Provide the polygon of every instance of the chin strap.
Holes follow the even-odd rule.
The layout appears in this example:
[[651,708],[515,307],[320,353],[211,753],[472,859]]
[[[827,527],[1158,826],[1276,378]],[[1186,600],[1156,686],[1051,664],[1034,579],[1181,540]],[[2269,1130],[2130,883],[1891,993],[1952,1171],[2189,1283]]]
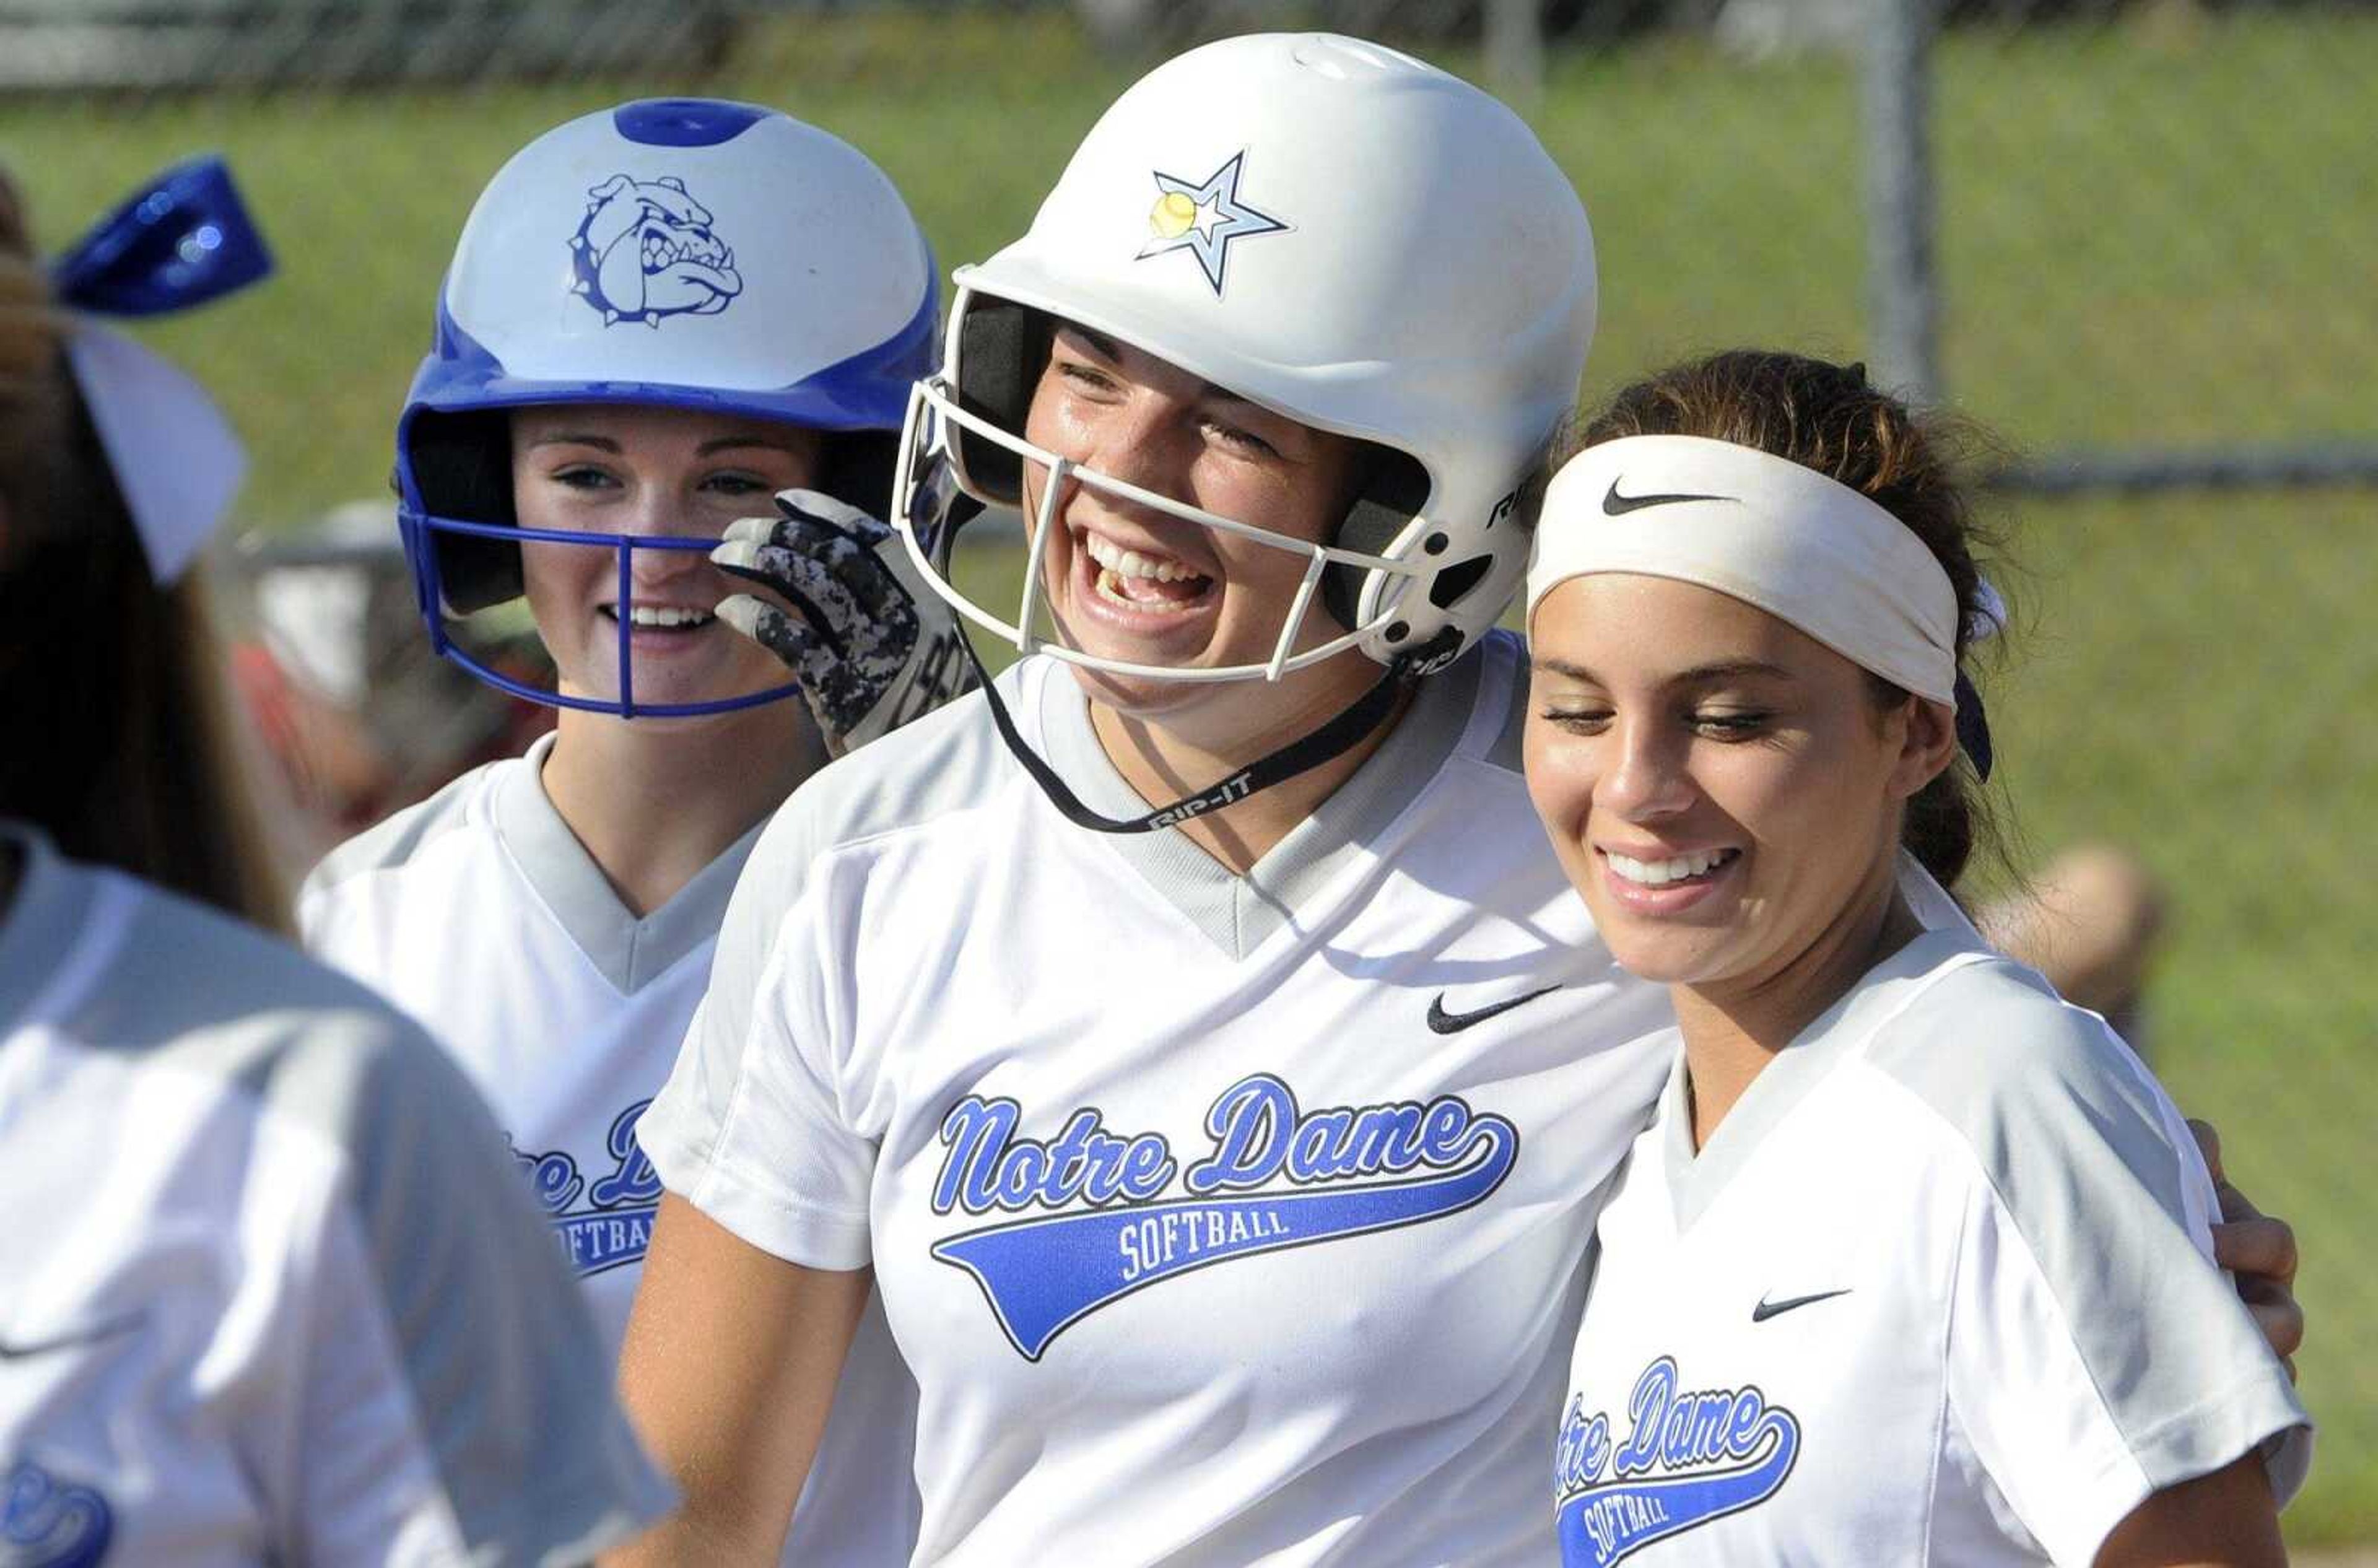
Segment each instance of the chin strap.
[[[1339,757],[1368,736],[1392,710],[1404,687],[1450,664],[1459,650],[1459,636],[1448,628],[1424,646],[1399,656],[1376,683],[1321,727],[1277,749],[1217,784],[1136,819],[1111,819],[1090,809],[1045,760],[1027,745],[991,676],[963,628],[955,639],[972,670],[1004,745],[1057,810],[1078,828],[1107,833],[1141,833],[1165,829],[1232,804]],[[930,552],[944,580],[959,530],[984,509],[980,503],[960,494],[946,500],[944,520]]]
[[1111,833],[1140,833],[1172,827],[1198,816],[1236,804],[1259,792],[1338,758],[1367,737],[1389,713],[1403,688],[1445,661],[1418,652],[1399,656],[1377,683],[1319,728],[1275,750],[1223,780],[1139,818],[1112,819],[1093,811],[1023,739],[1003,700],[967,639],[961,637],[999,733],[1009,750],[1062,815],[1084,830]]

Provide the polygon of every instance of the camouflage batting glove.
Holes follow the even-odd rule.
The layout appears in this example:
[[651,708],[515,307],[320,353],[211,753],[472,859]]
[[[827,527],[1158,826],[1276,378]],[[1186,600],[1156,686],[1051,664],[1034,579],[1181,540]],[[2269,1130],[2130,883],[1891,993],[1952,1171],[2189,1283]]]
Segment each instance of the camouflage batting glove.
[[731,525],[709,558],[727,573],[763,587],[795,607],[797,615],[751,593],[733,594],[715,606],[718,617],[767,648],[791,670],[834,754],[842,754],[941,705],[975,683],[956,639],[963,635],[950,608],[921,582],[905,547],[890,528],[859,509],[815,491],[791,488],[775,497],[779,517],[741,519]]

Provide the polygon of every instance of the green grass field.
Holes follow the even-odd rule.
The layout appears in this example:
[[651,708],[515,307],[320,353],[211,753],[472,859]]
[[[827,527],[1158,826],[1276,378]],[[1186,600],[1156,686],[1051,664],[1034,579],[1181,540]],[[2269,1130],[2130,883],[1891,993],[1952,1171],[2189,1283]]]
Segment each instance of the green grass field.
[[[2233,1167],[2264,1203],[2296,1220],[2312,1261],[2299,1288],[2314,1323],[2302,1377],[2324,1435],[2313,1484],[2288,1521],[2298,1542],[2378,1538],[2378,1262],[2362,1180],[2378,1109],[2378,896],[2364,873],[2360,811],[2378,778],[2378,649],[2368,634],[2378,581],[2368,492],[2031,504],[2009,521],[2019,559],[2020,656],[1990,688],[2009,794],[2026,844],[2039,855],[2085,834],[2130,844],[2170,881],[2176,925],[2150,1000],[2153,1057],[2184,1105],[2221,1124]],[[2378,437],[2378,207],[2368,83],[2378,79],[2378,16],[2215,18],[2180,6],[2146,7],[2121,28],[1960,35],[1944,45],[1938,95],[1946,367],[1960,406],[2033,449]],[[60,244],[148,169],[201,146],[226,150],[282,253],[282,275],[255,295],[152,334],[217,387],[258,455],[247,515],[276,526],[383,485],[392,419],[428,329],[436,282],[473,195],[513,147],[558,120],[631,95],[697,90],[781,103],[867,148],[907,192],[946,264],[978,258],[1020,230],[1072,145],[1135,68],[1091,55],[1058,20],[977,17],[794,25],[754,38],[725,78],[401,93],[0,103],[0,153],[28,189],[42,235]],[[1691,40],[1558,55],[1539,126],[1588,199],[1601,244],[1603,314],[1590,395],[1678,353],[1748,341],[1857,353],[1863,317],[1856,78],[1826,61],[1738,64]]]

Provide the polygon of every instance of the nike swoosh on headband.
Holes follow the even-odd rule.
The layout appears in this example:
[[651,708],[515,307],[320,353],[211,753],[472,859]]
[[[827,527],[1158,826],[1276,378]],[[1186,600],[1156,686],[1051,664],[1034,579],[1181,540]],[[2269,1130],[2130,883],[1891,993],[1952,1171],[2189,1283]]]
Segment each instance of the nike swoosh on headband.
[[1614,517],[1650,508],[1676,503],[1698,501],[1738,502],[1738,497],[1722,496],[1686,494],[1655,494],[1629,497],[1621,495],[1619,487],[1623,477],[1615,477],[1602,505],[1603,514]]

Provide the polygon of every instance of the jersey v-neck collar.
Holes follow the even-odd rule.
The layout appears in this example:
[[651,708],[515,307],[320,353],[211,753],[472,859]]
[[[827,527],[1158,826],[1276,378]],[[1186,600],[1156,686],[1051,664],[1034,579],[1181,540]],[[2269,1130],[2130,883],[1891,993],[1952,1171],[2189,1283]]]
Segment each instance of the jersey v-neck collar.
[[[1476,652],[1421,683],[1400,722],[1359,769],[1243,876],[1235,874],[1174,828],[1133,834],[1099,834],[1102,843],[1226,956],[1243,959],[1288,924],[1297,909],[1372,851],[1374,843],[1433,781],[1466,734],[1481,684],[1483,661]],[[1138,817],[1151,807],[1122,776],[1094,735],[1086,696],[1061,664],[1045,662],[1035,705],[1047,760],[1093,809],[1111,816]]]
[[1927,930],[1870,970],[1824,1013],[1806,1026],[1753,1080],[1698,1155],[1693,1148],[1691,1110],[1684,1056],[1680,1047],[1662,1097],[1662,1158],[1679,1236],[1705,1213],[1788,1115],[1851,1053],[1893,1015],[1945,961],[1962,952],[1988,953],[1970,929]]
[[542,769],[557,737],[548,732],[500,777],[491,797],[498,835],[536,895],[593,967],[622,996],[634,994],[715,936],[723,923],[728,898],[767,819],[746,832],[658,909],[640,919],[631,912],[553,805],[542,784]]

